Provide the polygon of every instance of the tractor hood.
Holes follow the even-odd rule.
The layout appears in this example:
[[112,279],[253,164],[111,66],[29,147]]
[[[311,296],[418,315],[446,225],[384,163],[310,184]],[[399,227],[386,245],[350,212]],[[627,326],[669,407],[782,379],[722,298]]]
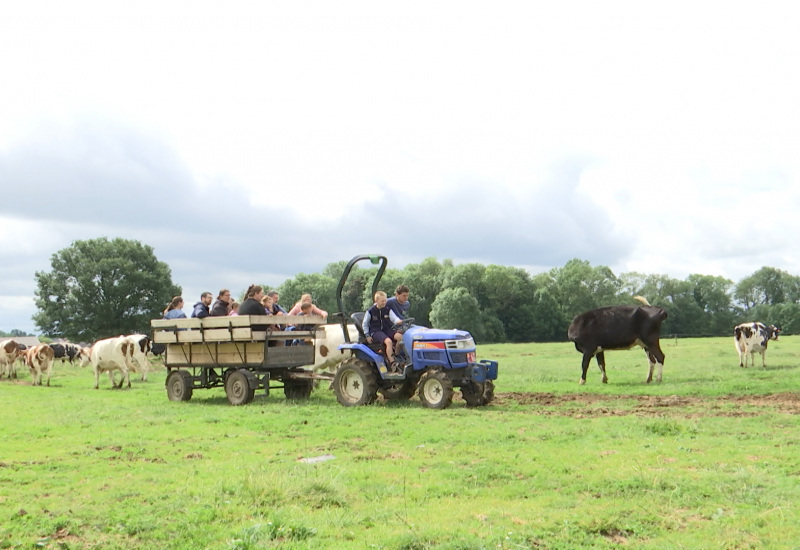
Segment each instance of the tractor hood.
[[411,334],[413,341],[431,341],[454,340],[467,339],[471,338],[470,332],[454,329],[450,330],[429,328],[417,326],[412,326],[407,332],[407,334]]

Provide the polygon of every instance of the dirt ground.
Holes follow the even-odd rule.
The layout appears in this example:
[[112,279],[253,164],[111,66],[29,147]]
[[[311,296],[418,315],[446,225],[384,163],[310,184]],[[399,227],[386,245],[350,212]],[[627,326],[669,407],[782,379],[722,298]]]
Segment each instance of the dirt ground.
[[715,398],[702,397],[606,395],[584,393],[568,394],[506,392],[496,394],[492,406],[501,406],[513,404],[524,405],[539,405],[533,410],[538,414],[577,417],[620,416],[624,415],[701,417],[706,416],[757,416],[773,410],[789,414],[800,414],[800,392],[788,392],[770,395],[731,395]]

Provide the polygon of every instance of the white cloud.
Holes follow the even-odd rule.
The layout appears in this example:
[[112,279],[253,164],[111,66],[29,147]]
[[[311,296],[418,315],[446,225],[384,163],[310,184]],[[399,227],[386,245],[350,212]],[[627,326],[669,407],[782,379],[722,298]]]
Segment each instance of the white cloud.
[[428,256],[548,268],[576,256],[621,271],[719,274],[737,280],[766,264],[798,273],[797,225],[800,125],[800,73],[794,70],[800,51],[792,5],[699,1],[656,6],[636,2],[480,3],[384,5],[371,2],[176,2],[87,2],[76,5],[44,0],[0,5],[0,60],[8,86],[0,87],[0,185],[13,198],[0,207],[5,272],[24,298],[32,292],[34,270],[46,268],[51,254],[75,240],[106,235],[141,239],[170,264],[190,303],[199,292],[258,281],[275,285],[298,270],[311,271],[388,242],[395,255],[414,262]]

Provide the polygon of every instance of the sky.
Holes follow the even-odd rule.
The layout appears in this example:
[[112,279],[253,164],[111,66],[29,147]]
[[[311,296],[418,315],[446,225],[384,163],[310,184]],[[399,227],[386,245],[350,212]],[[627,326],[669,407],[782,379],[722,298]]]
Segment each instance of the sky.
[[51,256],[76,241],[101,237],[135,239],[153,247],[158,259],[167,263],[189,306],[202,292],[230,288],[237,294],[253,282],[273,287],[290,278],[363,253],[384,253],[395,268],[428,258],[524,267],[534,275],[578,258],[620,273],[635,271],[684,278],[693,273],[724,276],[736,282],[766,265],[800,275],[800,35],[795,31],[800,8],[788,2],[471,2],[331,2],[81,1],[34,1],[0,3],[0,330],[38,331],[33,323],[36,271],[51,271]]

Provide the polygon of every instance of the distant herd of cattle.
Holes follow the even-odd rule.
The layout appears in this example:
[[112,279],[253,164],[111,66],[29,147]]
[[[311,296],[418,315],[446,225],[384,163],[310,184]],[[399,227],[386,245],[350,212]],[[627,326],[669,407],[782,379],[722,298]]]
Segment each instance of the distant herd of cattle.
[[[70,343],[42,344],[27,348],[11,339],[0,342],[0,377],[16,378],[16,364],[18,359],[31,370],[34,385],[41,385],[45,375],[48,387],[55,358],[72,363],[76,361],[82,366],[93,365],[95,388],[99,388],[99,377],[102,372],[108,372],[112,386],[120,388],[125,384],[130,387],[130,372],[141,373],[142,381],[146,380],[149,366],[148,354],[161,355],[165,346],[152,343],[147,335],[135,334],[100,340],[90,347],[83,347]],[[644,304],[640,306],[609,306],[585,312],[575,317],[568,329],[568,337],[583,356],[579,384],[585,384],[589,363],[594,356],[602,374],[602,383],[608,383],[604,353],[607,350],[626,350],[638,345],[644,349],[649,363],[648,383],[652,381],[655,367],[659,367],[655,379],[661,382],[665,355],[659,345],[661,324],[668,315],[663,308],[650,305],[643,297],[635,297]],[[762,360],[762,367],[766,368],[765,355],[769,341],[778,339],[780,329],[773,325],[768,326],[759,322],[748,322],[734,327],[734,340],[741,367],[746,367],[749,354],[751,365],[755,366],[755,354],[760,353]],[[323,333],[317,340],[314,370],[326,368],[342,359],[337,346],[345,340],[339,326],[323,326]],[[115,384],[114,375],[119,370],[122,378]],[[353,328],[350,339],[357,337]]]
[[[102,372],[108,372],[112,386],[121,387],[125,383],[130,387],[129,372],[141,373],[143,381],[147,379],[149,364],[146,354],[154,352],[149,336],[135,334],[100,340],[90,347],[84,347],[71,343],[62,343],[42,344],[27,348],[11,339],[0,342],[0,377],[17,378],[16,367],[18,360],[30,369],[34,385],[42,385],[42,379],[45,375],[49,387],[53,364],[57,358],[71,363],[78,362],[81,367],[92,364],[95,377],[95,388],[99,388],[99,377]],[[118,385],[114,380],[114,374],[118,370],[122,375]]]

